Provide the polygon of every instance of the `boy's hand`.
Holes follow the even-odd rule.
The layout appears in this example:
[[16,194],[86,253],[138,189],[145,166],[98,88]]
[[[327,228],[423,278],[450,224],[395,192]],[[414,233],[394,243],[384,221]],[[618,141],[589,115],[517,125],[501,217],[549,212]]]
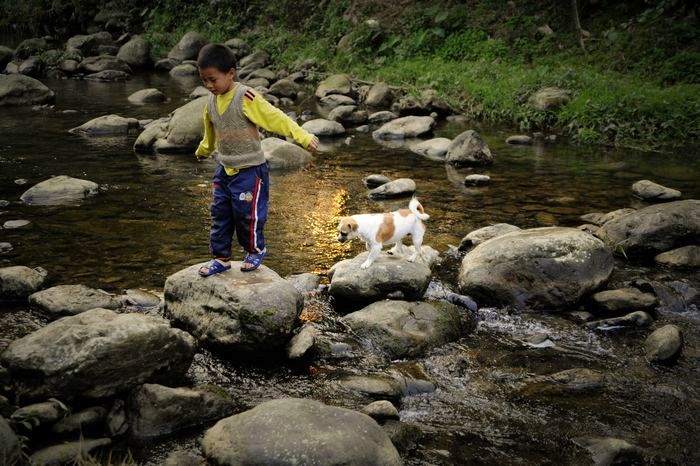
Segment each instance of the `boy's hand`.
[[307,147],[307,148],[310,152],[314,152],[316,151],[318,147],[320,142],[317,136],[314,136],[313,138]]

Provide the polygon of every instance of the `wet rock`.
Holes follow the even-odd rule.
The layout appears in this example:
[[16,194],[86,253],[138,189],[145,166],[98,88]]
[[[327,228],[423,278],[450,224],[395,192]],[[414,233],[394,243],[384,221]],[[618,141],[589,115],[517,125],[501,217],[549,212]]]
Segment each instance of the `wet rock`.
[[116,115],[106,115],[91,120],[78,127],[68,130],[72,133],[77,134],[83,134],[89,136],[114,135],[122,134],[125,135],[138,130],[139,128],[138,120],[134,118],[127,118]]
[[315,96],[320,99],[332,94],[347,95],[352,95],[352,83],[349,76],[345,74],[337,74],[330,76],[320,83],[315,92]]
[[324,107],[330,109],[335,108],[339,106],[352,105],[356,105],[357,103],[354,99],[350,97],[345,95],[334,94],[330,94],[320,99],[319,103]]
[[60,285],[34,293],[29,296],[29,304],[40,309],[55,318],[65,315],[75,315],[95,308],[116,309],[120,307],[120,300],[114,296],[100,289],[95,289],[82,285]]
[[155,294],[139,289],[127,289],[123,301],[125,304],[135,306],[141,308],[146,308],[158,306],[161,302],[161,299]]
[[285,79],[281,79],[276,82],[270,87],[270,93],[277,96],[282,97],[286,97],[291,99],[295,99],[302,88],[298,84],[291,80]]
[[252,69],[256,69],[263,68],[269,64],[271,59],[270,54],[262,50],[257,50],[252,53],[245,56],[239,62],[239,68],[241,68],[242,72],[247,68]]
[[638,447],[631,444],[624,440],[615,438],[585,437],[573,438],[573,442],[577,445],[588,450],[595,466],[606,466],[626,464],[642,464],[643,460],[643,451]]
[[491,164],[493,161],[493,156],[488,146],[477,132],[473,130],[467,130],[456,137],[451,143],[448,149],[446,161],[456,166],[470,165],[475,166]]
[[304,356],[314,345],[317,336],[319,332],[313,324],[307,323],[301,329],[290,341],[287,347],[287,355],[288,359],[298,359]]
[[175,110],[171,115],[164,137],[157,140],[153,146],[156,151],[162,153],[179,152],[189,152],[196,149],[204,134],[204,130],[202,114],[209,98],[207,97],[200,97]]
[[0,106],[17,106],[38,105],[52,103],[55,99],[55,93],[41,82],[31,77],[20,74],[11,74],[9,75],[0,75]]
[[271,169],[292,169],[301,168],[312,162],[313,158],[310,152],[295,144],[279,138],[271,137],[264,139],[261,143],[261,147],[266,159],[269,163]]
[[220,387],[178,388],[172,388],[154,384],[145,384],[134,389],[130,395],[128,403],[128,417],[130,424],[130,433],[131,437],[141,441],[169,434],[192,427],[209,423],[231,415],[235,412],[235,404],[228,394]]
[[291,336],[297,318],[303,307],[303,297],[292,285],[264,265],[253,273],[239,271],[241,263],[233,261],[231,270],[205,278],[198,275],[199,264],[190,267],[168,277],[165,284],[165,311],[178,323],[191,330],[192,334],[203,344],[227,351],[240,351],[244,352],[267,351],[283,348]]
[[368,196],[371,199],[382,199],[407,196],[416,192],[416,184],[412,179],[406,178],[400,178],[381,185],[369,191]]
[[328,273],[331,277],[330,294],[336,299],[342,302],[372,302],[384,299],[391,296],[395,299],[412,300],[420,300],[429,284],[431,273],[429,267],[417,261],[412,263],[401,257],[381,253],[371,267],[364,269],[360,267],[366,258],[366,252],[353,258],[336,263]]
[[74,75],[78,70],[79,66],[79,62],[74,60],[64,60],[59,63],[58,68],[59,70],[68,75]]
[[653,318],[647,313],[643,311],[636,311],[620,317],[605,319],[587,323],[586,328],[604,331],[608,331],[623,328],[637,328],[650,326],[653,322]]
[[313,291],[317,289],[319,285],[320,281],[320,277],[316,274],[310,273],[303,273],[301,274],[297,274],[286,277],[286,281],[287,280],[299,291],[303,293]]
[[204,86],[197,86],[188,96],[190,100],[205,96],[209,96],[211,91],[207,90]]
[[118,314],[106,309],[94,309],[78,315],[63,318],[11,343],[0,357],[3,364],[11,371],[19,392],[30,397],[55,396],[64,398],[85,397],[95,398],[106,397],[148,381],[158,381],[182,376],[187,370],[194,356],[195,340],[183,331],[171,328],[166,320],[141,314]]
[[172,70],[176,66],[181,62],[181,61],[169,58],[165,58],[157,61],[154,65],[154,70],[162,72],[168,72]]
[[530,97],[529,102],[531,106],[538,110],[545,111],[555,110],[571,101],[571,95],[570,91],[561,89],[556,87],[547,87],[539,90]]
[[90,407],[61,419],[51,427],[51,432],[58,434],[81,433],[85,433],[91,430],[97,430],[104,421],[107,415],[107,410],[100,406]]
[[169,71],[169,75],[173,77],[187,77],[191,76],[194,77],[199,75],[198,69],[195,64],[191,63],[182,63],[176,65]]
[[0,300],[7,300],[22,299],[27,297],[41,288],[47,275],[46,269],[38,268],[31,269],[25,266],[12,266],[0,268]]
[[582,220],[596,225],[601,226],[610,221],[621,217],[634,212],[637,210],[630,208],[624,208],[612,211],[605,214],[601,213],[593,213],[587,214],[580,216]]
[[161,118],[152,122],[145,126],[144,130],[140,133],[135,142],[133,148],[137,152],[147,152],[151,150],[156,141],[166,137],[169,122],[169,118]]
[[509,233],[522,230],[519,227],[505,223],[496,224],[481,228],[468,233],[461,241],[459,247],[459,251],[464,251],[474,246],[476,246],[490,239]]
[[531,145],[532,143],[532,139],[530,136],[526,135],[512,135],[507,138],[505,142],[508,144],[515,145]]
[[59,205],[74,204],[89,196],[96,194],[100,185],[90,181],[74,178],[68,176],[60,175],[41,182],[35,185],[23,193],[20,198],[26,205]]
[[41,74],[42,68],[42,64],[37,57],[30,57],[22,62],[19,66],[19,73],[24,75],[38,78]]
[[370,305],[360,310],[347,315],[340,320],[346,324],[365,340],[369,348],[378,349],[392,359],[421,356],[429,350],[460,338],[471,330],[474,326],[469,314],[456,306],[445,302],[413,302],[385,300]]
[[372,174],[362,179],[363,184],[369,189],[373,189],[388,183],[392,181],[390,178],[384,175],[378,174]]
[[680,353],[683,343],[682,335],[680,329],[674,325],[666,325],[654,331],[645,341],[645,354],[648,361],[652,363],[663,363],[675,359]]
[[118,49],[117,58],[128,64],[133,69],[142,69],[150,67],[152,64],[152,59],[150,53],[150,45],[142,36],[136,35]]
[[597,235],[611,248],[616,252],[624,255],[629,258],[644,257],[661,253],[694,241],[700,236],[700,201],[691,199],[652,205],[606,223],[598,230]]
[[31,224],[31,222],[27,220],[11,220],[3,223],[2,227],[5,229],[16,229],[25,227]]
[[101,31],[93,34],[83,35],[76,35],[68,39],[66,43],[66,50],[74,49],[80,51],[80,53],[86,56],[95,53],[100,45],[111,45],[113,41],[111,34],[105,31]]
[[401,422],[397,420],[386,420],[381,426],[399,452],[405,453],[414,448],[421,436],[422,432],[419,426],[413,423]]
[[464,186],[484,186],[490,183],[490,178],[488,175],[472,174],[466,176],[464,180]]
[[251,46],[244,40],[240,38],[232,38],[234,39],[227,40],[224,44],[235,54],[237,58],[242,58],[251,53]]
[[679,267],[696,268],[700,267],[700,246],[692,245],[675,249],[655,256],[654,260],[658,263],[666,266],[675,267]]
[[379,112],[373,113],[368,116],[368,123],[373,124],[382,124],[399,118],[399,115],[390,111],[381,111]]
[[517,308],[558,309],[575,304],[587,293],[597,288],[607,280],[613,271],[613,256],[603,243],[590,235],[573,228],[550,227],[518,231],[493,238],[477,246],[463,258],[459,278],[459,286],[462,293],[472,296],[477,302],[492,305],[509,305]]
[[299,462],[332,466],[362,466],[370,464],[378,466],[401,465],[401,460],[397,451],[381,428],[368,416],[349,409],[328,406],[316,401],[290,398],[268,401],[248,411],[220,421],[205,433],[201,446],[207,459],[222,466],[245,464],[291,464]]
[[667,201],[676,200],[681,197],[681,192],[677,190],[665,187],[648,180],[636,181],[632,186],[632,191],[635,196],[646,201]]
[[365,104],[369,107],[389,107],[394,99],[394,93],[386,83],[377,83],[371,87],[365,99]]
[[592,298],[597,307],[605,312],[614,313],[633,311],[639,309],[644,310],[653,309],[658,303],[657,298],[651,293],[647,293],[635,288],[628,287],[619,289],[602,291],[594,294]]
[[347,390],[374,398],[394,400],[398,401],[403,395],[403,391],[400,385],[394,378],[386,376],[360,376],[353,375],[342,378],[341,385]]
[[437,161],[444,161],[450,144],[451,144],[451,140],[447,138],[436,138],[418,143],[410,146],[410,150],[415,153]]
[[569,313],[569,316],[576,322],[581,323],[585,323],[589,322],[595,318],[593,314],[589,312],[585,311],[574,311]]
[[337,121],[343,123],[355,125],[362,124],[367,121],[368,113],[363,110],[357,110],[356,105],[342,105],[336,107],[328,113],[328,120]]
[[12,414],[11,419],[16,422],[20,422],[27,421],[32,423],[33,427],[43,424],[51,424],[66,416],[70,410],[65,404],[54,398],[49,401],[28,405],[18,409]]
[[204,45],[208,44],[208,40],[198,33],[193,31],[191,31],[186,33],[174,47],[168,53],[168,58],[182,61],[187,60],[196,60],[199,52]]
[[178,449],[168,454],[168,455],[164,461],[163,466],[201,466],[206,464],[206,459],[197,453],[195,452],[179,449]]
[[0,46],[0,69],[5,69],[6,65],[12,60],[14,53],[14,51],[8,47],[1,45]]
[[371,417],[380,423],[383,421],[391,419],[398,420],[400,419],[399,413],[395,406],[390,402],[386,400],[379,400],[371,403],[363,408],[361,412]]
[[157,89],[153,88],[149,88],[138,91],[132,94],[128,97],[128,101],[132,103],[138,104],[151,103],[158,103],[166,101],[166,96],[162,92]]
[[405,139],[418,137],[424,134],[431,132],[435,124],[435,120],[428,116],[408,116],[392,120],[382,125],[379,129],[375,130],[372,134],[374,139]]
[[19,465],[22,457],[22,450],[18,439],[11,427],[2,415],[0,415],[0,456],[7,465]]
[[107,415],[106,426],[107,431],[111,437],[121,436],[127,432],[129,427],[126,411],[126,403],[121,399],[115,399],[109,412]]
[[113,56],[103,55],[99,56],[85,58],[80,64],[79,67],[79,71],[86,73],[97,73],[108,70],[119,71],[128,74],[132,74],[132,71],[129,65],[125,62]]
[[397,101],[393,102],[390,108],[392,112],[396,113],[402,117],[406,116],[427,115],[431,113],[429,102],[423,102],[420,98],[410,95],[400,97]]
[[29,458],[29,464],[32,466],[50,466],[73,463],[77,462],[81,458],[99,448],[105,446],[109,445],[113,442],[109,438],[93,439],[84,438],[79,441],[65,443],[48,447],[33,453]]
[[575,368],[556,373],[551,375],[534,377],[528,381],[525,387],[520,390],[521,394],[527,397],[552,396],[563,396],[584,393],[596,392],[604,387],[604,376],[599,372],[585,368]]
[[130,79],[131,75],[122,71],[112,70],[105,70],[99,72],[86,75],[83,79],[89,80],[107,82],[113,82],[124,81]]

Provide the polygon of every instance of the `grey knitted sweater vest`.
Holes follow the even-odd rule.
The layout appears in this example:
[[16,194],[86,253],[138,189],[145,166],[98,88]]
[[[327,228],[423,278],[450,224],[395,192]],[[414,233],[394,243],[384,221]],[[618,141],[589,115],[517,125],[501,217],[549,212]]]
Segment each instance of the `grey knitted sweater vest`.
[[265,157],[261,147],[258,129],[243,113],[243,100],[245,92],[251,88],[247,86],[237,83],[234,96],[230,104],[223,114],[219,115],[216,105],[216,96],[212,94],[209,99],[208,108],[210,119],[215,129],[216,143],[216,149],[214,157],[218,162],[228,168],[238,168],[248,166],[256,166],[265,163]]

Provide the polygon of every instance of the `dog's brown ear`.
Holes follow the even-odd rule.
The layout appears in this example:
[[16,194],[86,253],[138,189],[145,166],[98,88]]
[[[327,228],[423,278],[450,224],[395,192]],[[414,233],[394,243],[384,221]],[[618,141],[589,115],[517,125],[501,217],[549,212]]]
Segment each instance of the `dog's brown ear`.
[[351,230],[356,231],[358,230],[359,226],[356,220],[355,220],[351,218],[348,221],[348,225],[350,226]]

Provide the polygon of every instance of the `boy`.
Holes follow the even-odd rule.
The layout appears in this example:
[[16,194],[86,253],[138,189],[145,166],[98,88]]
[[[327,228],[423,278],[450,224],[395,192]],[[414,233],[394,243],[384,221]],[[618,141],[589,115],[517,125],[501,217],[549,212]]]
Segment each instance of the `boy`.
[[264,243],[263,228],[267,217],[269,197],[269,182],[268,165],[261,149],[258,126],[275,133],[291,137],[300,145],[313,152],[318,146],[318,138],[302,129],[282,111],[274,107],[250,87],[234,82],[236,74],[236,58],[231,50],[220,44],[209,44],[201,49],[197,61],[200,76],[204,85],[212,94],[204,110],[204,137],[195,153],[198,159],[213,155],[219,163],[213,178],[212,223],[210,237],[210,247],[213,259],[199,269],[200,276],[209,276],[230,269],[232,236],[235,230],[238,241],[248,253],[244,259],[241,270],[246,272],[256,270],[261,264],[267,252]]

